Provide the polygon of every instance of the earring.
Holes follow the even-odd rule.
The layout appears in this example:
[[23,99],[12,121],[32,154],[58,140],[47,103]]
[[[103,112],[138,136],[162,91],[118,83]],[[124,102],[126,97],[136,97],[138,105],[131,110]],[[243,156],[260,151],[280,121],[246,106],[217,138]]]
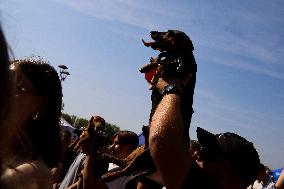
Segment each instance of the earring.
[[37,111],[33,117],[33,120],[37,120],[39,116],[39,112]]

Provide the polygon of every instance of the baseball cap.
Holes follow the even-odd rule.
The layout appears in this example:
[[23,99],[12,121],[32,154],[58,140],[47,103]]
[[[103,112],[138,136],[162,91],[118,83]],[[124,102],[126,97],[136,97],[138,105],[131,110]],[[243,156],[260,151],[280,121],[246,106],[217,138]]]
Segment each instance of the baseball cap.
[[252,142],[247,141],[246,139],[234,133],[229,132],[217,134],[213,134],[197,126],[197,136],[199,144],[200,144],[202,153],[206,156],[211,157],[217,156],[221,156],[228,161],[232,169],[242,180],[247,186],[254,182],[256,179],[257,174],[260,164],[259,156],[258,153],[254,147]]

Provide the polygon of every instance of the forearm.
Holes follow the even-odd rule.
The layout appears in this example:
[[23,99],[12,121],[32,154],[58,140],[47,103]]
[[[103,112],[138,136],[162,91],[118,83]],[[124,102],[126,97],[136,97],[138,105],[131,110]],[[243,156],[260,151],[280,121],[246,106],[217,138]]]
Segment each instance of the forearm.
[[97,178],[95,177],[94,172],[94,160],[92,156],[87,155],[85,160],[84,163],[84,167],[82,171],[83,177],[83,189],[108,189],[107,184],[103,182]]
[[152,157],[157,167],[160,172],[167,189],[177,189],[181,187],[184,181],[190,167],[191,160],[189,148],[186,144],[183,139],[185,131],[181,111],[181,99],[180,95],[173,94],[169,94],[164,96],[157,108],[153,116],[150,126],[149,145]]
[[283,170],[280,175],[277,181],[275,186],[276,186],[277,189],[284,189],[284,170]]
[[93,166],[93,157],[89,156],[91,155],[86,155],[86,157],[84,161],[84,167],[82,171],[83,181],[83,188],[85,189],[92,188],[90,187],[94,184],[92,183],[95,178],[93,172],[92,168]]

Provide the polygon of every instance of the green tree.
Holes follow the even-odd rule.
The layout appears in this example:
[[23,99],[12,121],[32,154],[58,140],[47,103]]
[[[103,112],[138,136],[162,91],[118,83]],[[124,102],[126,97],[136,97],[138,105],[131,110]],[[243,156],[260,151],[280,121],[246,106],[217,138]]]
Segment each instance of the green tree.
[[88,125],[89,121],[89,120],[83,118],[79,118],[77,117],[76,121],[75,119],[74,127],[79,128],[79,129],[84,127]]
[[72,122],[71,116],[69,114],[63,113],[62,114],[63,119],[65,119],[69,124],[73,125]]
[[74,127],[78,129],[80,129],[84,127],[88,124],[89,121],[87,119],[81,118],[75,115],[70,115],[66,113],[62,113],[62,117],[70,124]]
[[106,138],[106,142],[107,144],[111,144],[112,142],[113,135],[121,129],[117,126],[113,124],[107,123],[106,122],[105,128]]

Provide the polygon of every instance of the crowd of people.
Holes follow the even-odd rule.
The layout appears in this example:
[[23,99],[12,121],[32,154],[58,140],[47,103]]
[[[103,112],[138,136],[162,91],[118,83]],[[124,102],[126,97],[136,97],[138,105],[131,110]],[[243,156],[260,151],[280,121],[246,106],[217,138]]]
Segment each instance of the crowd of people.
[[179,189],[200,189],[211,188],[215,189],[284,188],[284,173],[282,173],[277,183],[273,182],[260,161],[258,153],[253,144],[246,139],[234,133],[227,132],[218,134],[214,134],[198,127],[196,132],[198,140],[194,141],[190,140],[186,125],[188,119],[184,113],[185,109],[190,110],[190,123],[192,107],[184,107],[183,103],[187,97],[192,99],[196,76],[195,70],[180,77],[171,76],[158,78],[157,82],[152,84],[152,98],[159,98],[158,103],[155,104],[149,120],[149,135],[145,138],[147,146],[142,147],[149,152],[156,168],[155,172],[137,177],[134,183],[129,184],[134,178],[132,174],[123,175],[107,183],[100,177],[106,173],[119,171],[125,168],[106,161],[103,154],[108,154],[119,159],[126,159],[137,149],[139,140],[137,134],[131,131],[118,131],[113,137],[112,143],[107,146],[103,146],[105,120],[100,116],[94,116],[86,126],[78,139],[72,143],[68,132],[60,129],[60,120],[62,108],[62,91],[61,82],[55,69],[47,61],[30,58],[15,60],[10,60],[7,44],[2,30],[0,30],[0,119],[0,172],[1,176],[0,183],[0,189],[115,189],[134,188],[141,189],[156,188]]

